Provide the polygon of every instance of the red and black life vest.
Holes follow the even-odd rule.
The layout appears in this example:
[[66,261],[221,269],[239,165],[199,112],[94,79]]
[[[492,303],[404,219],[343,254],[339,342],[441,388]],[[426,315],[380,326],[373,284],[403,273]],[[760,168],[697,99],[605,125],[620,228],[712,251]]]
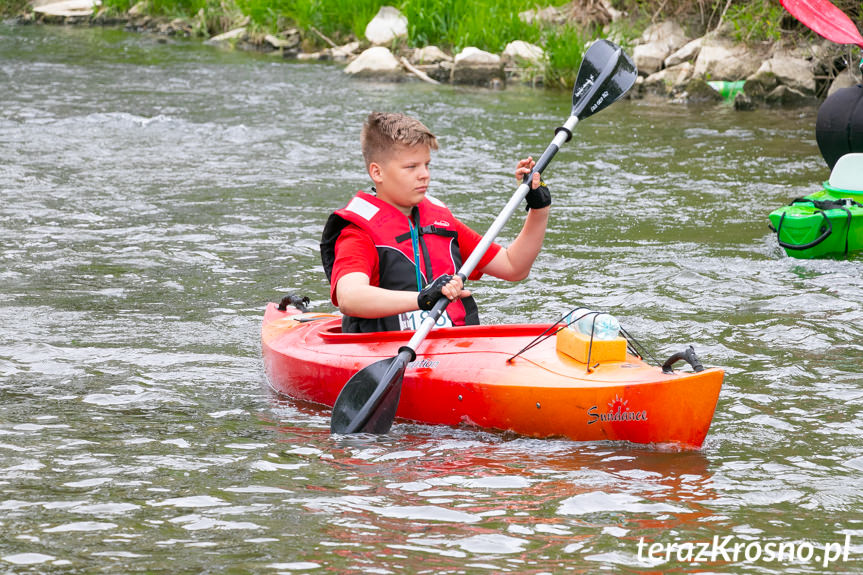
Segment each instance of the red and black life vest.
[[[360,191],[345,207],[331,214],[324,228],[321,244],[321,258],[327,278],[331,281],[335,254],[335,243],[343,228],[350,223],[357,225],[371,237],[378,253],[380,274],[379,286],[389,290],[417,291],[417,278],[413,245],[408,218],[396,208],[371,194]],[[413,209],[412,219],[418,233],[420,275],[423,287],[440,274],[455,274],[462,264],[454,216],[442,202],[427,195],[420,204]],[[370,319],[343,316],[342,332],[398,331],[401,327],[398,316]],[[471,296],[448,304],[447,311],[454,325],[474,325],[479,323],[477,305]]]

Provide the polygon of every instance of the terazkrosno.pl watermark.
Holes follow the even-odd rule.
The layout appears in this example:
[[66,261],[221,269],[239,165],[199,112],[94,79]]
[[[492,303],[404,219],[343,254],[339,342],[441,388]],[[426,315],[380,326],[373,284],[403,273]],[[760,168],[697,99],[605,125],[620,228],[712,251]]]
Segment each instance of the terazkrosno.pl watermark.
[[697,563],[736,562],[754,563],[758,562],[805,563],[817,563],[825,567],[837,561],[848,562],[852,537],[847,534],[844,543],[835,542],[820,544],[803,541],[739,541],[733,536],[714,536],[712,541],[694,542],[647,543],[642,536],[638,544],[638,559],[648,565],[673,561]]

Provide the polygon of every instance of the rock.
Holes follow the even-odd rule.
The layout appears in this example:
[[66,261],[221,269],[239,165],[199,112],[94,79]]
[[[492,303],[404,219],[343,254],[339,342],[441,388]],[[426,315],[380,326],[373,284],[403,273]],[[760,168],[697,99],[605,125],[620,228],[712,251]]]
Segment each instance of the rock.
[[669,20],[657,25],[650,26],[644,32],[641,38],[642,44],[637,45],[633,50],[633,60],[641,74],[647,76],[660,70],[665,60],[674,52],[686,44],[687,38],[683,30],[676,22]]
[[492,66],[498,66],[502,63],[500,56],[479,49],[471,46],[464,49],[454,57],[454,64],[472,65],[481,66],[481,65]]
[[351,59],[359,48],[360,44],[357,40],[344,45],[331,49],[332,58],[336,61],[345,61]]
[[566,20],[566,16],[557,8],[553,6],[549,6],[540,10],[530,10],[519,13],[519,19],[528,24],[542,23],[551,24],[563,24]]
[[752,101],[764,101],[769,93],[775,89],[779,85],[779,81],[773,72],[760,72],[746,79],[743,87],[743,91]]
[[566,5],[561,7],[560,10],[564,15],[567,21],[575,22],[583,28],[594,26],[600,28],[620,19],[623,15],[621,12],[613,8],[609,0],[573,0]]
[[372,77],[381,79],[396,80],[402,79],[404,75],[402,66],[396,58],[388,48],[381,46],[375,46],[365,50],[345,68],[345,72],[352,75],[360,77]]
[[859,83],[853,74],[851,68],[848,69],[837,75],[830,85],[827,96],[828,97],[834,94],[838,90],[853,86]]
[[294,49],[298,47],[300,43],[300,34],[298,30],[294,28],[283,32],[282,32],[277,35],[265,35],[264,42],[276,49]]
[[779,85],[766,96],[765,100],[769,105],[795,106],[811,102],[812,98],[794,89],[784,85]]
[[414,49],[409,57],[409,61],[415,65],[426,65],[437,64],[441,62],[452,62],[453,58],[436,46],[431,45],[421,48]]
[[707,82],[700,77],[696,77],[689,80],[686,85],[686,100],[693,103],[704,102],[721,102],[723,99],[719,93],[707,84]]
[[769,60],[764,61],[756,74],[765,73],[771,73],[775,76],[779,83],[785,85],[806,96],[815,96],[815,85],[814,70],[812,62],[803,59],[784,56],[775,56]]
[[505,64],[510,64],[518,66],[535,65],[539,64],[545,60],[545,54],[542,48],[524,41],[517,40],[507,44],[502,54],[502,59]]
[[169,22],[163,21],[157,23],[156,30],[159,34],[166,36],[172,36],[177,35],[186,37],[190,36],[193,30],[191,24],[185,20],[178,18]]
[[630,97],[636,99],[642,98],[644,96],[643,91],[643,85],[645,78],[641,75],[637,76],[633,87],[629,90],[628,95]]
[[239,41],[247,38],[247,29],[244,27],[240,27],[226,32],[208,39],[205,43],[208,44],[219,44],[234,41]]
[[33,11],[43,16],[56,17],[69,17],[73,18],[88,17],[93,13],[94,9],[97,4],[96,0],[66,0],[62,1],[42,4],[33,8]]
[[423,48],[413,50],[409,57],[409,62],[422,72],[431,78],[439,82],[450,82],[453,66],[453,58],[435,46],[428,46]]
[[735,110],[742,111],[747,111],[754,110],[757,106],[755,102],[743,91],[736,93],[733,103]]
[[544,50],[538,46],[519,40],[508,43],[501,56],[507,79],[526,83],[535,86],[543,83],[543,73],[546,57]]
[[315,52],[300,52],[296,54],[296,59],[302,61],[323,61],[331,59],[331,52],[327,49],[321,51]]
[[725,40],[705,38],[695,62],[694,75],[701,77],[709,77],[713,80],[737,81],[749,77],[758,70],[763,60],[762,56],[744,45],[737,45]]
[[664,62],[664,67],[669,68],[685,62],[693,61],[698,56],[703,42],[703,38],[698,38],[687,43],[667,57]]
[[640,43],[652,43],[659,42],[667,44],[673,50],[677,50],[689,41],[680,25],[676,22],[672,20],[668,20],[661,23],[652,25],[645,29],[640,38]]
[[131,17],[136,17],[146,15],[148,7],[148,3],[144,0],[136,3],[128,10],[127,14]]
[[426,65],[416,65],[417,68],[427,75],[440,83],[450,83],[452,78],[453,63],[448,61],[442,61],[436,64]]
[[194,27],[189,21],[182,18],[177,18],[171,21],[172,34],[176,35],[180,35],[186,37],[188,37],[192,35],[194,31]]
[[498,55],[483,51],[475,47],[468,47],[455,56],[451,78],[452,82],[456,84],[464,84],[488,86],[497,86],[503,83],[504,79],[502,60]]
[[394,39],[407,36],[407,27],[408,21],[399,10],[391,6],[382,6],[375,17],[367,24],[365,31],[365,37],[374,45],[390,44]]
[[659,44],[649,43],[635,46],[632,53],[632,57],[640,75],[648,76],[658,71],[662,68],[665,59],[669,53],[667,48]]
[[646,93],[664,96],[672,93],[673,91],[683,89],[692,76],[694,68],[690,62],[685,62],[676,66],[664,69],[651,75],[644,79],[641,89]]

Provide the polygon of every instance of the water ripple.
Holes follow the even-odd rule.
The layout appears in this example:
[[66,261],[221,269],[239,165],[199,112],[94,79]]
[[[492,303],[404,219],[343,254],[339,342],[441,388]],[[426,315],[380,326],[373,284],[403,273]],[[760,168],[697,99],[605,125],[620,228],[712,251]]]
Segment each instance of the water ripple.
[[[509,86],[504,92],[346,81],[337,65],[298,63],[100,28],[0,26],[0,75],[9,85],[0,114],[0,324],[0,490],[0,521],[8,534],[0,557],[8,569],[75,572],[198,572],[204,564],[211,572],[544,572],[746,570],[742,565],[647,562],[637,556],[637,542],[710,541],[715,535],[826,543],[861,534],[853,515],[861,500],[863,416],[863,259],[804,261],[786,257],[765,225],[769,211],[819,187],[827,174],[813,138],[815,109],[761,110],[744,116],[731,109],[624,101],[581,124],[544,174],[555,198],[546,242],[529,279],[515,284],[486,278],[472,285],[485,323],[553,320],[578,305],[610,311],[660,359],[692,342],[706,364],[726,367],[726,379],[708,438],[701,452],[667,452],[655,447],[532,439],[478,430],[398,423],[386,437],[330,437],[328,409],[277,397],[268,390],[260,354],[260,315],[265,304],[293,291],[310,296],[316,309],[331,309],[317,251],[327,214],[368,182],[358,144],[360,124],[371,109],[404,110],[418,115],[438,134],[442,148],[432,156],[433,189],[467,225],[484,231],[515,187],[515,158],[540,154],[570,106],[566,94]],[[821,564],[757,564],[762,573],[820,573]],[[501,231],[501,243],[513,241],[522,211]]]

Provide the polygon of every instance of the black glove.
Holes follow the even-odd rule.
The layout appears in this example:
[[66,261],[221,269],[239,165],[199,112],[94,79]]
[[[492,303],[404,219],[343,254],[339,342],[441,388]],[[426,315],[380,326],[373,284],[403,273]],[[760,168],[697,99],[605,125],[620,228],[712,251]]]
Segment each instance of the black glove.
[[438,299],[442,298],[442,289],[454,276],[450,274],[443,274],[435,279],[420,291],[417,298],[419,309],[424,310],[431,310]]
[[539,185],[535,188],[530,189],[526,196],[527,206],[526,210],[535,209],[541,209],[551,205],[551,197],[549,189],[544,182],[540,181]]

